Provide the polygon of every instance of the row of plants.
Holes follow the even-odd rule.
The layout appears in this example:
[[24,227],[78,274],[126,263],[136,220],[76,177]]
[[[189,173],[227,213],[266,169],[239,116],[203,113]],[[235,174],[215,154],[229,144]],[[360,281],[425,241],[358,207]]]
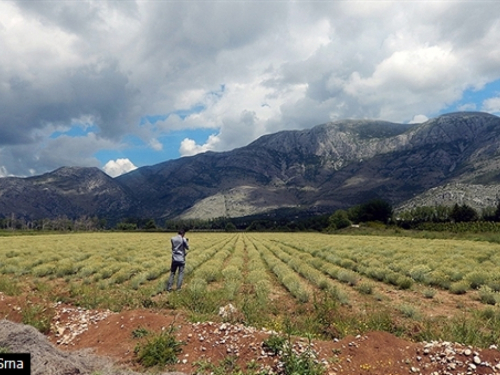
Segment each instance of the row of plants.
[[473,289],[487,287],[497,293],[500,289],[500,273],[499,269],[500,261],[500,255],[495,244],[460,241],[437,240],[431,242],[426,240],[377,237],[373,238],[350,236],[339,242],[335,245],[331,245],[328,241],[319,241],[315,246],[303,247],[284,241],[285,246],[309,253],[339,267],[331,270],[330,276],[341,280],[353,280],[360,275],[395,286],[401,289],[409,289],[416,282],[431,287],[437,287],[447,290],[455,294],[461,294]]

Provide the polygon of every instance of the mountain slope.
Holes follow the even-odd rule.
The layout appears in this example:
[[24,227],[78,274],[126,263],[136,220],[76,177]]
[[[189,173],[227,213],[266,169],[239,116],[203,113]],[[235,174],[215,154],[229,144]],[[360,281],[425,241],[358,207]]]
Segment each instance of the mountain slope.
[[286,131],[262,137],[245,147],[224,153],[207,153],[164,163],[134,171],[117,179],[141,197],[141,208],[151,217],[170,217],[178,215],[183,217],[242,216],[282,207],[292,207],[318,212],[328,212],[336,208],[345,208],[375,197],[387,199],[398,205],[434,187],[454,181],[475,182],[498,172],[498,163],[490,163],[498,154],[498,143],[500,136],[500,118],[482,113],[456,113],[443,116],[418,125],[406,125],[375,121],[340,121],[301,131]]
[[[31,218],[91,215],[115,219],[133,217],[161,219],[182,218],[239,217],[285,208],[312,213],[327,213],[339,208],[346,208],[375,197],[389,200],[394,206],[431,203],[447,204],[460,195],[456,191],[457,187],[470,195],[479,194],[468,201],[476,202],[476,209],[489,204],[498,197],[491,195],[500,183],[500,118],[489,114],[468,112],[444,115],[421,124],[407,125],[379,121],[357,120],[338,121],[299,131],[284,131],[264,136],[242,148],[220,153],[209,152],[141,168],[113,179],[94,168],[65,168],[40,176],[23,179],[17,178],[0,178],[0,216],[8,216],[12,213]],[[448,194],[446,186],[453,186],[454,194]]]
[[23,217],[31,219],[64,217],[75,218],[82,216],[95,216],[112,219],[120,217],[129,211],[133,203],[126,188],[97,168],[62,167],[50,173],[38,176],[26,178],[15,178],[9,177],[0,179],[0,214],[7,216]]

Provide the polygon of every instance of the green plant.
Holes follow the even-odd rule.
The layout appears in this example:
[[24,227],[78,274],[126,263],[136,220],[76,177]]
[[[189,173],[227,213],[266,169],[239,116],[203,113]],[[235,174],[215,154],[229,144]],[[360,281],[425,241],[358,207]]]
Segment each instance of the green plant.
[[487,272],[483,271],[473,271],[465,276],[465,279],[470,283],[470,287],[473,289],[479,289],[481,286],[486,284],[489,280],[489,275]]
[[484,285],[479,288],[479,297],[481,302],[485,304],[495,305],[499,300],[500,302],[500,294],[489,287],[485,285]]
[[286,339],[283,335],[273,334],[268,337],[268,338],[264,340],[262,345],[266,350],[271,352],[274,355],[278,355],[283,349]]
[[469,284],[467,281],[463,280],[462,281],[458,281],[453,283],[449,286],[449,289],[450,293],[457,294],[465,294],[469,289]]
[[10,278],[5,277],[1,277],[0,280],[0,292],[2,292],[9,296],[15,296],[20,294],[21,293],[21,289],[16,282],[15,282]]
[[304,375],[323,375],[325,370],[324,366],[316,360],[316,354],[312,348],[310,335],[307,335],[308,343],[304,351],[297,353],[294,348],[289,334],[283,348],[283,353],[281,357],[283,364],[284,373],[287,375],[293,375],[297,374]]
[[52,319],[53,315],[53,311],[43,306],[39,305],[33,305],[28,301],[27,305],[22,309],[22,322],[25,324],[30,325],[36,328],[40,332],[45,334],[50,332],[50,326]]
[[373,289],[374,287],[373,283],[369,282],[361,282],[356,288],[360,293],[369,295],[373,293]]
[[132,337],[135,338],[141,338],[146,336],[149,335],[150,332],[146,329],[142,327],[141,327],[132,331]]
[[159,334],[157,334],[147,340],[145,344],[138,343],[136,346],[134,351],[137,357],[137,362],[146,367],[153,367],[155,366],[162,367],[168,364],[175,364],[178,360],[177,355],[182,351],[181,347],[185,343],[177,340],[173,333],[173,325],[171,325],[168,331],[163,331]]
[[431,299],[435,296],[436,292],[436,290],[431,288],[428,288],[423,291],[423,296],[426,298]]
[[403,315],[404,316],[408,318],[414,318],[414,319],[418,317],[418,313],[417,309],[413,306],[408,304],[403,304],[399,306],[398,309]]
[[346,283],[352,286],[355,286],[358,282],[360,278],[358,273],[347,269],[344,269],[339,271],[337,277],[339,281]]

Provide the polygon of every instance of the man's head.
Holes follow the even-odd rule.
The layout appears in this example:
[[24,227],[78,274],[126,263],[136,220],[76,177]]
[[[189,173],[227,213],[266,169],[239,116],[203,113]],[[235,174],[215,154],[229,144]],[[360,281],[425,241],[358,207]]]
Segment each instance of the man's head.
[[178,231],[178,234],[182,236],[183,238],[185,234],[185,231],[186,230],[182,229]]

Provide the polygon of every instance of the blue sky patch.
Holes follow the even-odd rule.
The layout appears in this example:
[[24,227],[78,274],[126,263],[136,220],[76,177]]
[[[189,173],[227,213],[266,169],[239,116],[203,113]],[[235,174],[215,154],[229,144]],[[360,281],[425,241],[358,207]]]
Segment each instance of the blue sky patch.
[[468,89],[463,92],[462,98],[458,101],[447,107],[438,112],[440,115],[443,114],[465,110],[472,111],[482,111],[483,102],[488,99],[500,96],[500,79],[486,84],[481,90]]
[[198,129],[194,130],[185,130],[173,131],[158,138],[158,141],[163,145],[163,149],[158,151],[153,149],[141,139],[135,136],[128,136],[123,140],[127,147],[120,150],[101,150],[94,155],[104,166],[109,160],[115,160],[121,158],[128,158],[132,163],[138,167],[157,164],[165,161],[181,157],[179,150],[181,143],[185,138],[189,138],[193,140],[198,144],[204,144],[210,135],[217,133],[212,129]]

